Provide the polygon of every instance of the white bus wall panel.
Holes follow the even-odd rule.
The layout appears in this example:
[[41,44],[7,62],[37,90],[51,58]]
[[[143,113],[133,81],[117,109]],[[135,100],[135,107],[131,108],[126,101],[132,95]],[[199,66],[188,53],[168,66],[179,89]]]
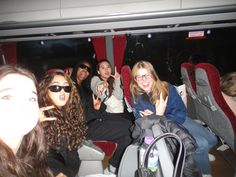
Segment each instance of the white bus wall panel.
[[60,17],[60,0],[1,0],[0,3],[0,22],[20,22],[35,21],[39,21],[55,19],[59,19]]
[[182,8],[184,9],[197,8],[208,7],[225,6],[230,5],[234,5],[236,4],[236,0],[182,0]]
[[147,0],[94,0],[79,1],[75,0],[61,0],[61,14],[62,18],[74,18],[95,17],[103,16],[122,15],[126,15],[140,13],[145,13],[161,11],[177,10],[180,9],[180,4],[181,6],[180,0],[157,0],[153,1]]
[[211,7],[230,5],[236,5],[236,0],[154,0],[89,0],[0,0],[0,22],[24,22],[41,21],[70,19],[74,19],[96,17],[108,17],[116,15],[126,15],[148,13],[163,11],[170,12],[175,10],[190,9],[198,8]]

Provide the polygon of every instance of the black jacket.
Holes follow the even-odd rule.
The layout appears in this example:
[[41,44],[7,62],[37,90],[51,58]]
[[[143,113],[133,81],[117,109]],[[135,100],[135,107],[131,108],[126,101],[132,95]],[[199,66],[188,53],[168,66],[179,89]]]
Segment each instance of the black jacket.
[[80,166],[80,162],[81,162],[78,155],[77,149],[75,150],[69,151],[66,147],[62,147],[60,150],[50,149],[47,155],[47,159],[46,159],[49,166],[55,176],[62,172],[64,174],[68,177],[75,177],[77,174]]
[[[183,143],[186,149],[186,155],[183,173],[183,177],[200,177],[201,175],[200,171],[197,167],[194,160],[193,159],[192,155],[195,151],[197,147],[197,144],[195,140],[184,127],[166,118],[165,116],[152,115],[146,117],[140,118],[135,121],[135,126],[133,127],[133,131],[132,135],[135,140],[140,143],[143,138],[148,134],[152,133],[151,129],[154,124],[158,124],[161,128],[162,132],[165,133],[169,132],[174,133],[179,136]],[[172,159],[174,159],[177,152],[176,142],[172,139],[167,139],[167,145],[172,155]]]

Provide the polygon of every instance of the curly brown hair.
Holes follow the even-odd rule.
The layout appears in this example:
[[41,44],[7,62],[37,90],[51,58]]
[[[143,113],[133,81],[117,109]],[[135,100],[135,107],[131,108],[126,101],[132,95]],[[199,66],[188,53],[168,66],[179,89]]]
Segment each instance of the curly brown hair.
[[40,107],[44,107],[48,106],[53,105],[53,101],[50,98],[48,94],[48,89],[54,77],[58,75],[63,76],[68,82],[71,87],[72,87],[69,98],[65,106],[58,108],[52,109],[45,112],[46,116],[53,117],[57,117],[57,121],[52,121],[42,122],[43,126],[45,130],[48,148],[52,148],[58,150],[63,146],[67,145],[66,146],[70,151],[80,147],[86,137],[87,133],[87,127],[85,121],[84,110],[83,112],[82,106],[80,102],[80,97],[77,91],[77,89],[72,82],[72,81],[68,75],[61,71],[56,71],[46,75],[40,83],[39,86],[39,103]]

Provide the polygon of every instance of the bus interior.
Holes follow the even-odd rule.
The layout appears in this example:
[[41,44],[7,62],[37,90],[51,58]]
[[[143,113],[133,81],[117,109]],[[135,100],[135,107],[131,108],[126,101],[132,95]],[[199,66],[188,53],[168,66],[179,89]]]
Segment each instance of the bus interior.
[[[235,58],[236,60],[235,44],[236,38],[236,0],[227,0],[223,1],[217,0],[109,0],[92,0],[88,1],[64,0],[53,0],[49,1],[45,0],[38,1],[34,0],[31,1],[23,0],[0,1],[0,65],[7,64],[19,64],[31,70],[36,76],[38,80],[41,80],[46,71],[53,68],[61,68],[59,69],[72,68],[81,59],[85,58],[90,59],[94,67],[100,59],[106,58],[121,72],[122,67],[127,65],[131,68],[139,60],[146,60],[151,62],[155,68],[161,80],[167,81],[174,85],[179,86],[183,84],[183,76],[181,72],[181,63],[209,63],[215,66],[218,70],[220,75],[235,71],[236,65]],[[235,149],[231,146],[222,150],[223,139],[211,153],[215,155],[216,159],[212,164],[212,177],[232,177],[236,175],[236,160]],[[106,166],[108,157],[103,158],[103,165]],[[190,96],[189,90],[186,96]],[[235,129],[232,134],[236,133]]]

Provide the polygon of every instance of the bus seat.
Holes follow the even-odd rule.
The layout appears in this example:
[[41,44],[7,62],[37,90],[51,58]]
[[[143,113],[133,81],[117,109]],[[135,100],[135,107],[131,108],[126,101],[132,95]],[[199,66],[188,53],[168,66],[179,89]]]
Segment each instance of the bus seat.
[[102,161],[103,160],[105,156],[111,157],[114,153],[117,147],[117,144],[112,142],[106,141],[96,141],[86,140],[82,146],[82,147],[78,149],[79,156],[81,160],[81,164],[79,169],[78,176],[84,176],[94,174],[103,174],[104,172]]
[[181,64],[181,76],[183,84],[185,84],[187,93],[187,112],[188,116],[194,119],[197,119],[196,112],[197,112],[196,108],[197,108],[196,104],[197,105],[199,101],[198,102],[196,91],[196,87],[194,73],[194,65],[191,63],[185,62]]
[[93,144],[94,143],[90,140],[86,140],[84,143],[78,150],[79,157],[81,161],[80,167],[78,172],[78,176],[84,176],[92,174],[103,174],[103,169],[102,160],[104,159],[105,155],[105,153],[100,148]]
[[112,156],[114,153],[117,147],[117,144],[112,142],[107,141],[103,140],[105,141],[93,141],[93,145],[94,144],[100,148],[101,148],[103,152],[104,152],[106,156]]
[[66,67],[65,69],[64,67],[64,72],[70,76],[71,76],[73,69],[72,67]]
[[207,63],[200,63],[195,66],[195,70],[196,86],[197,95],[201,102],[202,103],[198,105],[197,112],[199,116],[208,120],[205,122],[216,135],[218,135],[235,153],[235,144],[236,122],[236,118],[232,111],[227,104],[222,95],[220,87],[220,76],[219,72],[217,68],[211,64]]
[[64,74],[64,70],[63,70],[59,68],[50,68],[52,69],[48,69],[45,74],[49,74],[55,72],[63,72]]
[[130,87],[131,75],[131,69],[129,65],[124,65],[123,67],[122,65],[121,72],[121,79],[123,86],[124,95],[126,104],[129,112],[132,112],[131,105],[131,98],[130,89],[129,85]]

